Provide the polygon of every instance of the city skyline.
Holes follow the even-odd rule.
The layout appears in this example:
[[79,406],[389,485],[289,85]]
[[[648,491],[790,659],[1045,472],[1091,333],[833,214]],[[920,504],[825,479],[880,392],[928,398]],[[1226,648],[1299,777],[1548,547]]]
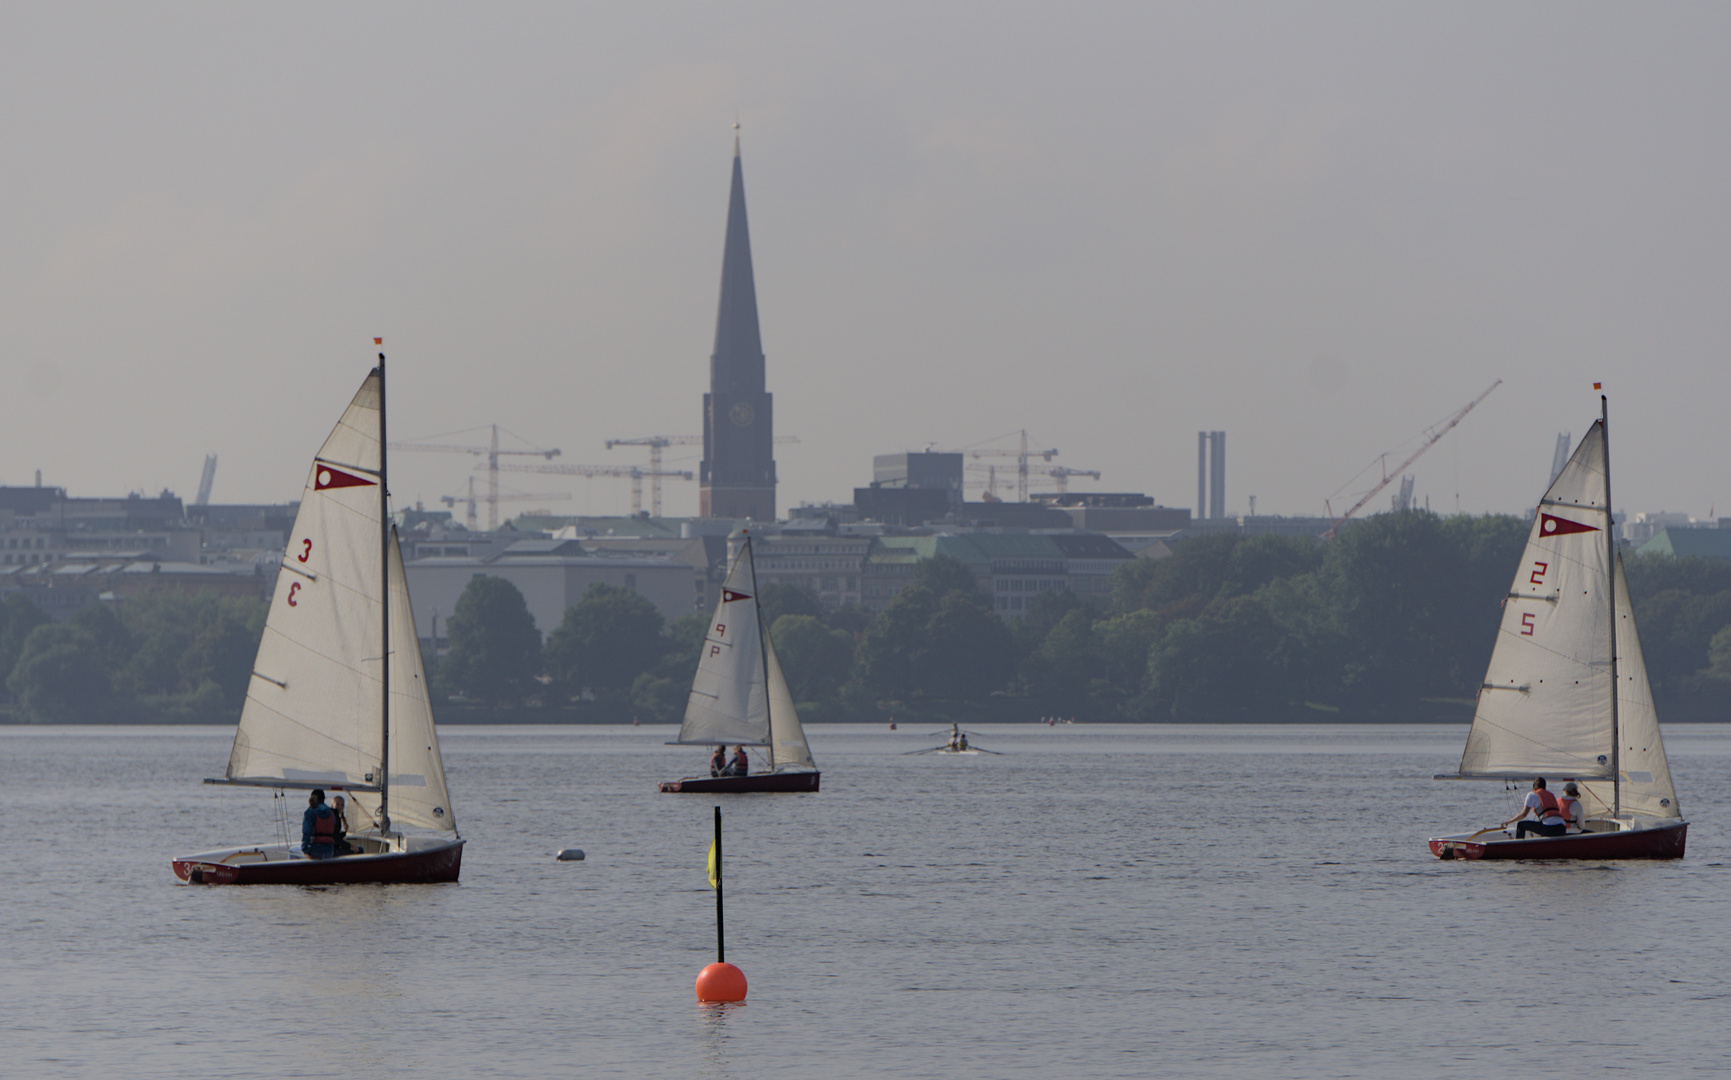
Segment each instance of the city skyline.
[[[1,49],[14,165],[0,320],[12,378],[0,422],[0,484],[53,483],[79,495],[195,490],[204,454],[219,455],[214,502],[291,499],[334,400],[371,361],[374,334],[393,358],[394,431],[406,439],[498,422],[583,464],[645,464],[641,450],[604,450],[604,439],[693,434],[713,333],[733,122],[752,162],[753,251],[778,431],[802,440],[777,452],[780,507],[846,499],[880,453],[970,445],[1026,427],[1069,466],[1105,474],[1076,488],[1148,492],[1169,506],[1190,506],[1196,430],[1228,431],[1226,510],[1313,516],[1347,479],[1502,378],[1506,383],[1416,466],[1415,501],[1451,510],[1521,512],[1536,499],[1558,431],[1580,436],[1597,413],[1595,380],[1609,391],[1620,507],[1705,514],[1731,504],[1722,469],[1731,441],[1715,407],[1731,387],[1720,304],[1731,218],[1718,196],[1731,166],[1714,112],[1727,78],[1714,53],[1731,17],[1709,8],[1682,11],[1318,8],[823,11],[784,4],[665,15],[528,5],[505,12],[116,10],[97,23],[53,9],[23,11]],[[462,493],[468,461],[397,454],[392,483],[400,506]],[[514,481],[517,490],[571,490],[559,512],[624,512],[628,481]],[[695,483],[666,489],[670,515],[696,511]],[[666,467],[696,469],[698,454],[669,450]]]

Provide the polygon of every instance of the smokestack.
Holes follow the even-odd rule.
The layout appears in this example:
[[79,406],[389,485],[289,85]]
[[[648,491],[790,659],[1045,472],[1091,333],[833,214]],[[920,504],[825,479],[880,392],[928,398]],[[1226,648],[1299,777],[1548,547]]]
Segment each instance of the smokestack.
[[1210,432],[1211,443],[1211,498],[1210,517],[1220,519],[1226,517],[1225,504],[1225,433],[1221,431]]
[[1207,518],[1207,501],[1208,432],[1198,431],[1198,482],[1197,519]]

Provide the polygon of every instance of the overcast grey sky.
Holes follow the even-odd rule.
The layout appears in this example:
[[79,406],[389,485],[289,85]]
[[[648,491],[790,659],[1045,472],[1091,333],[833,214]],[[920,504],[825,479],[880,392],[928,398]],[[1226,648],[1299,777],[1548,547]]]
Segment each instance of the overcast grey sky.
[[[969,444],[1021,428],[1104,478],[1077,487],[1148,491],[1170,506],[1194,503],[1196,430],[1227,430],[1229,509],[1309,515],[1362,467],[1503,379],[1504,385],[1416,467],[1418,495],[1437,509],[1519,510],[1536,502],[1559,430],[1581,435],[1598,410],[1593,380],[1611,391],[1618,506],[1731,515],[1727,280],[1731,267],[1730,10],[1723,5],[1473,4],[494,4],[242,5],[11,5],[0,24],[5,230],[0,249],[0,336],[7,378],[0,421],[0,484],[43,479],[86,496],[170,487],[191,499],[204,453],[220,455],[216,502],[295,499],[310,457],[369,366],[376,334],[391,354],[393,435],[422,436],[497,422],[578,462],[631,464],[642,452],[603,450],[605,438],[698,432],[713,330],[734,117],[741,119],[760,309],[778,432],[803,440],[778,449],[782,503],[848,499],[880,452]],[[399,453],[392,463],[398,504],[462,490],[468,460]],[[625,512],[626,481],[509,477],[517,490],[574,492],[565,512]],[[695,484],[673,484],[667,511],[695,512]]]

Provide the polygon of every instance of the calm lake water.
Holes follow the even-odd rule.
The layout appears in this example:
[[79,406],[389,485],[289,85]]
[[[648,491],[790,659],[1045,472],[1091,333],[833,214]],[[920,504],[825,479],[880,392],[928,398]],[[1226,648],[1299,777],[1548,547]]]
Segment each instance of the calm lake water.
[[[1519,799],[1497,785],[1432,782],[1458,763],[1465,727],[985,726],[975,742],[1007,756],[902,756],[940,741],[919,728],[813,727],[810,742],[825,773],[819,795],[709,797],[658,795],[655,784],[701,766],[704,752],[662,747],[672,728],[564,727],[442,729],[457,819],[469,843],[459,886],[190,888],[174,882],[168,856],[274,836],[271,794],[201,786],[227,762],[231,728],[0,728],[4,938],[0,976],[0,1074],[37,1077],[1082,1076],[1234,1077],[1722,1075],[1731,1056],[1730,726],[1672,726],[1665,735],[1691,837],[1680,863],[1442,864],[1424,849],[1426,835],[1480,827],[1510,815]],[[713,804],[727,816],[729,956],[751,979],[748,1005],[716,1008],[696,1004],[691,982],[713,953],[713,898],[703,872]],[[566,846],[586,849],[585,863],[554,862]]]

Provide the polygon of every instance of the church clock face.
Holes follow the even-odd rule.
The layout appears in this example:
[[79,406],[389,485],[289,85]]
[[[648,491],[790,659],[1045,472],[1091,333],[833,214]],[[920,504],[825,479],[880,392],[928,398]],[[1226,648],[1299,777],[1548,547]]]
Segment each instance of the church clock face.
[[742,401],[735,404],[728,413],[733,424],[740,427],[746,427],[751,425],[754,419],[754,412],[750,404]]

